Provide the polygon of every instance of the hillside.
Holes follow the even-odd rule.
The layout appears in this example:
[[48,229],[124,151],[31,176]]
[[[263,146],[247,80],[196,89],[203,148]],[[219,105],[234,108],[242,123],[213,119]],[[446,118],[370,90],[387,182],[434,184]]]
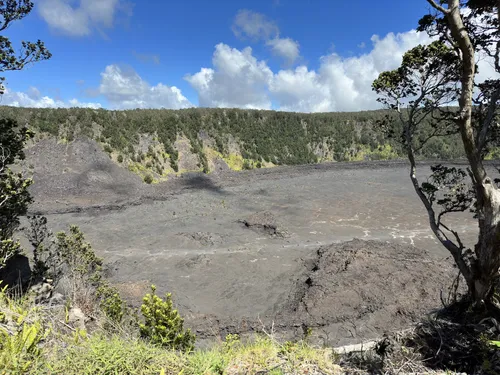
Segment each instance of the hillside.
[[[64,144],[85,136],[97,141],[113,160],[139,175],[148,182],[168,179],[169,175],[190,171],[200,171],[211,172],[221,168],[230,168],[235,170],[286,165],[306,164],[327,161],[349,161],[395,159],[404,156],[398,143],[384,136],[375,124],[387,114],[384,110],[349,113],[328,113],[310,114],[255,110],[194,108],[182,110],[145,110],[113,111],[76,108],[66,109],[38,109],[9,107],[3,106],[0,110],[2,116],[14,118],[37,131],[35,142],[47,137],[56,138],[58,143]],[[462,156],[462,149],[458,137],[432,139],[420,152],[419,158],[455,159]]]

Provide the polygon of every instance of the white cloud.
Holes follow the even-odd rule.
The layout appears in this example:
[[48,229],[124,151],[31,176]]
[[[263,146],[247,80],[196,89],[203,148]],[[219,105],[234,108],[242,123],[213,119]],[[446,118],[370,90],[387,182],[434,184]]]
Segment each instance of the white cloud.
[[182,95],[181,90],[174,86],[170,87],[161,83],[155,86],[151,86],[145,81],[130,67],[122,67],[115,65],[108,65],[101,74],[101,83],[98,89],[98,94],[105,96],[111,107],[118,109],[149,108],[161,108],[178,109],[192,107],[193,105]]
[[416,45],[431,42],[426,34],[411,31],[406,33],[398,34],[391,33],[383,38],[376,36],[372,37],[373,48],[370,52],[357,57],[344,58],[335,53],[322,57],[318,71],[309,71],[304,65],[293,70],[283,70],[274,75],[270,89],[272,98],[279,106],[283,110],[310,112],[335,111],[352,111],[379,108],[375,95],[371,89],[372,82],[383,71],[397,68],[401,62],[403,53]]
[[397,68],[401,62],[404,52],[417,45],[431,42],[427,34],[410,31],[405,33],[397,34],[390,33],[383,38],[372,36],[372,50],[358,57],[343,58],[334,52],[320,59],[320,67],[316,70],[311,70],[304,66],[300,66],[294,69],[288,69],[273,73],[264,61],[258,61],[252,54],[252,49],[248,47],[240,51],[223,44],[217,44],[213,59],[213,68],[203,68],[196,74],[187,76],[186,79],[198,93],[200,105],[211,107],[271,108],[271,102],[276,104],[279,109],[289,111],[313,112],[334,111],[351,111],[380,108],[371,87],[372,82],[383,71]]
[[237,37],[243,38],[247,37],[256,41],[261,40],[267,40],[276,38],[279,34],[279,28],[273,21],[268,19],[265,15],[244,9],[239,11],[235,17],[232,29],[234,33]]
[[273,74],[265,62],[257,60],[252,54],[252,50],[249,46],[241,51],[221,43],[216,46],[212,61],[214,68],[203,68],[196,74],[184,77],[198,93],[199,105],[203,107],[231,107],[248,108],[271,109],[271,102],[267,93],[267,89],[272,79]]
[[299,49],[299,43],[290,38],[276,38],[268,41],[266,44],[271,47],[274,54],[284,57],[288,63],[294,63],[298,58],[300,54]]
[[77,36],[83,36],[91,34],[93,29],[102,30],[102,28],[108,28],[112,27],[116,14],[119,10],[121,0],[79,0],[76,6],[72,0],[41,0],[38,6],[38,9],[41,16],[48,24],[52,28],[70,35]]
[[294,63],[300,55],[299,50],[299,43],[291,38],[281,38],[279,28],[274,21],[268,19],[265,15],[245,9],[238,12],[234,20],[232,29],[234,34],[238,37],[244,39],[248,38],[254,41],[264,40],[267,46],[269,46],[274,54],[284,58],[289,63]]
[[59,99],[55,99],[48,96],[42,96],[38,88],[34,87],[30,87],[27,92],[17,92],[7,89],[2,99],[1,105],[6,105],[19,107],[42,108],[59,108],[82,107],[95,108],[93,109],[101,108],[101,103],[87,103],[81,102],[76,99],[72,99],[68,101],[64,101]]

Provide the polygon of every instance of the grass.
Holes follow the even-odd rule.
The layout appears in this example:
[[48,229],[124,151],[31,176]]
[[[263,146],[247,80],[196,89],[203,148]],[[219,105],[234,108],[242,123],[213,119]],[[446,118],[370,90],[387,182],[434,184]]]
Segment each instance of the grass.
[[16,299],[10,298],[5,292],[0,292],[0,374],[67,375],[168,375],[180,374],[187,375],[258,374],[320,374],[329,375],[341,373],[340,368],[337,364],[338,358],[331,348],[320,348],[314,347],[305,342],[290,342],[280,343],[271,336],[262,334],[243,342],[235,335],[228,335],[225,341],[220,341],[207,349],[199,349],[189,352],[183,352],[165,349],[139,338],[137,327],[133,323],[107,331],[104,324],[94,324],[92,330],[88,332],[70,326],[64,318],[64,305],[57,309],[34,305],[32,297],[28,296]]
[[64,349],[53,351],[35,364],[32,369],[32,374],[99,375],[117,374],[126,375],[160,375],[179,374],[188,375],[245,374],[267,373],[272,374],[309,374],[313,373],[330,374],[340,374],[340,367],[334,363],[335,357],[331,350],[314,348],[304,343],[297,343],[291,350],[283,350],[283,346],[271,339],[258,337],[245,344],[238,341],[229,347],[227,341],[206,350],[198,350],[185,354],[161,349],[138,339],[125,339],[119,336],[95,335],[77,344],[73,344]]

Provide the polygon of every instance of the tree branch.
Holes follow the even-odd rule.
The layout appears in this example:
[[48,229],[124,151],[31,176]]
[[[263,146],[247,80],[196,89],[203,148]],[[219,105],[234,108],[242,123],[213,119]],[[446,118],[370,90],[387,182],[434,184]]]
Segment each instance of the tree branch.
[[481,131],[479,135],[478,142],[478,148],[477,152],[480,154],[485,145],[486,141],[487,134],[493,120],[497,107],[497,102],[500,98],[500,86],[493,94],[490,100],[489,106],[486,118],[482,126]]
[[432,7],[441,12],[444,14],[449,14],[450,12],[451,11],[439,5],[433,0],[427,0],[427,1]]
[[427,210],[428,218],[431,229],[436,237],[441,243],[451,254],[468,284],[472,282],[472,271],[463,258],[463,249],[447,238],[440,228],[436,220],[436,215],[432,205],[422,190],[416,174],[416,163],[412,147],[412,135],[406,123],[406,127],[407,149],[408,156],[410,163],[410,178],[414,187],[414,189]]

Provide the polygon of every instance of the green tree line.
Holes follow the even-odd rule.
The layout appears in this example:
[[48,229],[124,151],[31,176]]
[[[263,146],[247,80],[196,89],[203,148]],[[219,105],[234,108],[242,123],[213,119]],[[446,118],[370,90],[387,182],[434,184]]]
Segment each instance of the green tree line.
[[[238,143],[244,159],[290,165],[321,162],[321,155],[329,155],[330,160],[341,161],[405,157],[399,143],[375,125],[389,113],[383,110],[343,113],[322,113],[312,114],[259,110],[194,108],[179,110],[138,110],[118,111],[99,109],[72,108],[50,109],[19,108],[3,106],[0,110],[2,117],[12,118],[34,130],[71,141],[80,136],[86,136],[107,144],[113,149],[125,154],[133,153],[133,146],[138,144],[140,134],[155,134],[170,156],[174,168],[178,155],[174,143],[178,135],[183,135],[191,141],[192,151],[199,156],[201,165],[206,169],[206,159],[203,148],[203,140],[209,137],[214,141],[216,150],[224,155],[228,155],[230,139]],[[463,148],[458,137],[434,138],[419,151],[418,158],[456,159],[463,156]],[[398,129],[398,123],[395,119],[391,126]],[[98,135],[95,130],[97,125],[100,130]]]

